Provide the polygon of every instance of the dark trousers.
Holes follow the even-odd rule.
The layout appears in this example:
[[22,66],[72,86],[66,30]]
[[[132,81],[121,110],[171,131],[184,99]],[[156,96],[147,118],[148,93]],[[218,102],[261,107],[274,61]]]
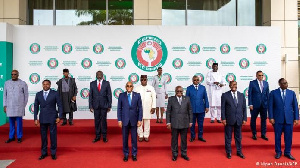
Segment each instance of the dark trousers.
[[225,147],[226,153],[231,153],[232,150],[231,149],[232,133],[232,129],[234,129],[234,134],[235,144],[237,149],[237,153],[241,153],[241,148],[242,148],[241,144],[242,136],[241,131],[242,127],[240,124],[240,126],[235,123],[234,125],[226,125],[225,128]]
[[256,120],[258,116],[258,114],[260,114],[261,124],[261,135],[264,136],[266,135],[266,126],[267,112],[267,108],[263,108],[262,106],[259,108],[252,108],[254,109],[250,112],[251,114],[251,120],[250,124],[252,132],[252,134],[256,135],[257,131],[256,130]]
[[48,127],[50,130],[50,137],[51,145],[50,147],[51,155],[55,155],[56,154],[57,144],[57,124],[55,123],[40,123],[41,139],[42,143],[41,147],[41,151],[42,155],[46,155],[47,153],[48,138],[47,137]]
[[123,150],[124,156],[128,156],[129,154],[128,141],[129,133],[129,129],[131,132],[131,138],[132,152],[131,150],[132,155],[136,156],[137,154],[137,126],[131,126],[130,121],[127,126],[122,126],[122,130],[123,146]]
[[291,150],[292,142],[293,128],[293,124],[280,124],[275,122],[274,126],[273,124],[275,136],[275,152],[281,154],[282,154],[281,147],[281,137],[283,131],[284,133],[284,139],[285,147],[284,154],[290,154]]
[[94,109],[94,115],[95,129],[96,137],[99,138],[100,138],[100,137],[102,133],[103,138],[106,138],[107,134],[107,109],[102,109],[103,108],[99,109]]
[[73,112],[69,112],[67,113],[62,113],[62,118],[64,123],[68,122],[67,121],[67,119],[66,115],[69,114],[69,122],[72,122],[73,120]]
[[203,138],[203,123],[205,115],[205,111],[204,113],[193,113],[193,123],[191,129],[191,138],[195,138],[195,127],[196,121],[197,119],[198,129],[198,138]]
[[15,137],[15,122],[17,122],[17,138],[22,138],[23,134],[22,119],[22,117],[9,117],[9,123],[10,127],[9,132],[9,139],[14,139]]
[[187,154],[187,136],[188,128],[179,129],[173,128],[172,129],[172,134],[171,143],[172,155],[176,157],[178,156],[178,137],[180,133],[181,141],[181,154],[182,156],[186,156]]

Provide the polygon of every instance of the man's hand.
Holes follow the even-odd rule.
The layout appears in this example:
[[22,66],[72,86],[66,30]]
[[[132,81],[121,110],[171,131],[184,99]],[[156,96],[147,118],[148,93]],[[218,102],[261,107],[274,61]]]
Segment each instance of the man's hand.
[[298,120],[294,120],[294,126],[298,125]]
[[76,96],[73,96],[72,99],[74,101],[76,101]]
[[40,125],[39,124],[38,120],[34,120],[35,127],[36,126]]
[[56,120],[56,124],[57,124],[61,121],[60,120],[58,117]]
[[220,87],[223,87],[225,85],[223,84],[219,84]]
[[209,108],[206,108],[205,111],[205,113],[208,113],[209,112]]
[[191,128],[193,123],[190,123],[189,126]]
[[142,121],[138,121],[137,126],[138,127],[140,127],[142,125]]
[[168,94],[166,94],[165,97],[165,99],[168,99]]
[[150,111],[151,114],[154,114],[155,112],[155,108],[152,108]]
[[121,129],[122,127],[122,121],[118,121],[118,125]]
[[246,121],[243,121],[243,125],[246,125]]
[[269,119],[269,121],[271,124],[275,124],[275,120],[273,119]]
[[167,124],[167,128],[170,129],[171,129],[171,124]]
[[111,108],[108,108],[107,111],[107,113],[111,111]]
[[223,125],[226,126],[226,120],[222,120]]
[[6,113],[6,105],[4,108],[4,112]]
[[253,105],[250,105],[249,108],[252,112],[253,110]]
[[91,108],[90,111],[91,112],[93,113],[94,111],[95,110]]

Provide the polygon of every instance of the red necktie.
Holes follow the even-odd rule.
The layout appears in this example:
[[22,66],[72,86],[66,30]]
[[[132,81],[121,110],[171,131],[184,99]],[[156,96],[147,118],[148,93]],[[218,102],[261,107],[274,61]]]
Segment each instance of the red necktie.
[[101,89],[101,82],[99,80],[98,89],[99,93]]

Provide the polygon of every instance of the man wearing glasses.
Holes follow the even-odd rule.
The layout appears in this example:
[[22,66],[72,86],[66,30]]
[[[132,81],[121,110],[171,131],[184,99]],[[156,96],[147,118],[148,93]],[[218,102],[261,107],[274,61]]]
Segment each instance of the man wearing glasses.
[[128,144],[128,140],[129,130],[131,131],[132,159],[133,161],[137,161],[137,127],[141,127],[143,117],[143,113],[142,102],[140,94],[132,91],[133,90],[133,86],[132,82],[127,82],[126,85],[126,92],[120,94],[118,100],[117,114],[118,124],[122,129],[123,148],[123,152],[124,156],[123,161],[126,162],[128,161],[129,151]]
[[268,141],[268,139],[266,135],[266,125],[267,113],[269,94],[269,87],[268,82],[263,80],[263,76],[264,76],[262,71],[257,71],[256,74],[256,80],[250,81],[249,85],[248,94],[248,103],[250,110],[251,116],[251,120],[250,124],[252,132],[252,138],[253,140],[257,140],[256,131],[256,120],[258,116],[258,114],[260,114],[261,124],[261,138],[267,141]]
[[[8,118],[9,116],[9,126],[10,124],[9,139],[4,143],[9,143],[13,141],[15,141],[15,132],[17,133],[17,137],[18,143],[22,142],[23,131],[22,124],[22,117],[25,116],[25,108],[27,104],[28,100],[28,87],[26,83],[20,79],[17,77],[19,77],[19,73],[16,69],[11,72],[11,79],[5,82],[3,96],[3,101],[4,111],[7,115]],[[17,129],[15,129],[15,122],[17,122]]]
[[[138,127],[138,132],[139,140],[141,143],[144,139],[147,143],[149,141],[150,131],[150,123],[151,115],[154,114],[156,106],[156,94],[154,89],[151,85],[147,85],[147,75],[141,75],[141,85],[137,86],[134,90],[138,93],[140,93],[142,101],[143,109],[143,119],[142,123],[140,127]],[[144,126],[144,131],[143,128],[143,124]]]
[[192,126],[193,118],[192,109],[189,97],[183,96],[183,89],[180,85],[175,88],[176,95],[169,98],[168,103],[166,115],[167,127],[169,129],[171,129],[172,133],[171,145],[172,153],[172,160],[175,161],[177,160],[178,152],[178,137],[180,133],[181,141],[181,157],[186,160],[189,161],[189,157],[187,155],[187,134],[188,128]]
[[188,87],[186,92],[186,96],[190,97],[191,105],[192,105],[193,117],[193,124],[191,128],[191,137],[190,142],[193,142],[195,139],[195,127],[196,121],[197,119],[198,127],[198,140],[205,142],[207,141],[203,138],[203,123],[205,115],[209,110],[209,104],[206,89],[205,87],[199,84],[199,77],[197,76],[193,76],[193,84]]

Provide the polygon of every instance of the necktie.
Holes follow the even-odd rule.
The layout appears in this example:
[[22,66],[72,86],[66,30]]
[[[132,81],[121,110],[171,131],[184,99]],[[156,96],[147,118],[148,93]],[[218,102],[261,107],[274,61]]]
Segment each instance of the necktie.
[[195,86],[196,90],[198,90],[198,85]]
[[237,99],[235,95],[235,91],[233,94],[234,94],[234,103],[237,108],[238,102],[237,104]]
[[179,101],[180,106],[182,101],[182,100],[180,96]]
[[99,93],[101,89],[101,82],[99,80],[98,89]]
[[260,85],[261,93],[263,90],[263,85],[262,81],[260,81]]
[[44,93],[44,100],[48,99],[47,98],[47,94],[49,93],[45,92]]
[[130,95],[132,94],[128,93],[128,100],[130,107],[131,105],[131,99]]
[[282,91],[282,98],[284,102],[285,100],[285,93],[283,89]]

